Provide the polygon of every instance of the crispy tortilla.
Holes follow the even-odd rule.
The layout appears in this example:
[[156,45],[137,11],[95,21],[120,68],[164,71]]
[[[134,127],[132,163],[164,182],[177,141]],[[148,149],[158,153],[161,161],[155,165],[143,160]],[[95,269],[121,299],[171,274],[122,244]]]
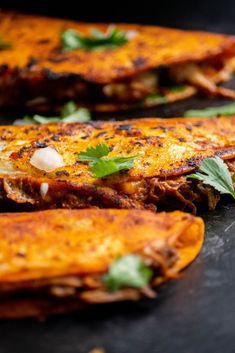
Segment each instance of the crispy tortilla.
[[[186,179],[187,174],[195,171],[203,158],[217,155],[224,159],[233,174],[235,170],[235,117],[207,118],[142,119],[111,122],[95,122],[88,124],[81,124],[77,123],[18,126],[0,126],[1,141],[0,162],[0,197],[4,205],[8,200],[16,204],[28,205],[30,209],[61,208],[87,208],[91,207],[112,208],[132,208],[171,209],[187,208],[195,213],[197,204],[206,204],[213,210],[221,197],[212,187],[206,186],[195,180]],[[140,155],[135,159],[133,168],[100,179],[94,178],[87,163],[78,161],[78,154],[91,146],[96,147],[101,142],[112,148],[109,157]],[[43,151],[47,146],[56,151],[63,160],[63,166],[58,167],[49,172],[34,167],[30,161],[36,151]],[[50,159],[46,153],[45,160]]]
[[[131,210],[109,210],[87,209],[85,210],[52,210],[30,213],[0,214],[0,254],[1,258],[0,277],[0,318],[15,318],[46,315],[80,308],[89,304],[102,303],[123,300],[137,300],[144,296],[154,296],[153,288],[164,281],[177,276],[180,271],[191,263],[199,253],[204,237],[204,225],[202,219],[178,211],[170,213],[163,213],[155,214],[149,211]],[[102,277],[116,258],[129,254],[137,254],[154,270],[154,275],[148,287],[141,289],[125,287],[115,292],[109,292],[105,287],[102,281]]]
[[[186,98],[196,93],[198,89],[210,94],[223,95],[235,99],[234,92],[218,88],[215,83],[226,81],[230,78],[235,66],[233,59],[232,65],[230,58],[234,57],[235,47],[235,39],[231,36],[200,32],[186,31],[159,27],[124,24],[117,24],[118,28],[127,33],[132,33],[132,38],[124,45],[113,50],[91,51],[80,49],[65,53],[61,51],[60,36],[61,32],[71,28],[83,35],[88,35],[91,28],[96,28],[105,32],[109,24],[88,24],[65,20],[0,11],[0,34],[3,39],[11,44],[11,48],[1,50],[0,63],[0,107],[26,108],[35,111],[49,111],[56,110],[64,101],[72,99],[82,106],[89,106],[91,110],[104,111],[110,111],[149,106],[148,94],[158,93],[170,102]],[[157,82],[151,84],[144,74],[151,75],[150,81],[154,79],[158,80],[155,71],[163,66],[171,68],[168,79],[189,84],[185,91],[180,91],[173,95],[166,87],[162,89]],[[196,75],[191,73],[191,63],[195,63],[197,70]],[[162,100],[151,101],[151,106],[161,104]],[[178,71],[188,74],[181,77]],[[202,74],[207,77],[202,79]]]

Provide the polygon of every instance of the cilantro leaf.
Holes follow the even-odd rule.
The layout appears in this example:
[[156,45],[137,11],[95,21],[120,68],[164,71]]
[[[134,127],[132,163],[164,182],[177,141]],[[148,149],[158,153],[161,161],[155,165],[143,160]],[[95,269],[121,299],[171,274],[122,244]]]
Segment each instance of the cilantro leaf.
[[90,147],[88,148],[84,151],[79,153],[79,160],[82,161],[96,161],[96,160],[109,154],[110,150],[110,149],[107,145],[103,144],[99,144],[95,147]]
[[91,163],[91,170],[93,174],[96,178],[100,178],[113,174],[122,170],[128,170],[133,167],[135,158],[139,157],[136,154],[135,156],[127,157],[120,157],[107,158],[99,159],[98,161]]
[[148,284],[151,279],[153,275],[152,269],[147,266],[143,261],[141,257],[133,254],[129,254],[118,258],[111,265],[107,274],[103,276],[103,282],[107,289],[111,291],[116,291],[123,287],[128,287],[141,288]]
[[139,157],[139,155],[125,157],[119,156],[121,157],[101,158],[108,155],[111,150],[107,145],[103,144],[99,144],[95,147],[91,147],[87,148],[87,150],[80,152],[78,157],[80,161],[88,161],[92,173],[95,178],[101,178],[113,174],[122,170],[127,170],[133,167],[135,158]]
[[70,101],[63,106],[60,116],[48,117],[43,116],[36,114],[32,116],[26,116],[22,119],[17,120],[13,123],[16,125],[33,124],[44,124],[60,122],[70,123],[75,122],[81,122],[79,123],[87,122],[91,120],[91,115],[88,109],[84,108],[78,108],[74,102]]
[[183,91],[188,87],[184,85],[176,85],[168,87],[168,90],[172,92],[181,92]]
[[[152,106],[157,104],[158,105],[163,104],[167,104],[169,101],[168,97],[166,95],[162,95],[158,93],[152,93],[144,98],[141,103],[145,105]],[[167,90],[171,92],[181,92],[183,91],[188,87],[184,85],[177,85],[173,86],[167,87]]]
[[189,110],[184,113],[184,116],[187,117],[210,117],[231,115],[235,114],[235,103],[231,103],[233,104],[230,104],[218,107],[211,107],[200,110]]
[[65,52],[71,51],[82,47],[82,41],[80,36],[76,31],[71,29],[67,29],[61,33],[61,38],[62,51]]
[[8,49],[12,47],[12,45],[4,40],[0,35],[0,49]]
[[63,118],[68,116],[71,115],[77,111],[77,105],[72,101],[70,101],[66,103],[62,108],[61,113],[61,117],[63,117]]
[[235,200],[235,193],[233,185],[233,181],[230,173],[227,166],[222,159],[216,156],[217,157],[207,158],[202,161],[202,162],[198,172],[188,175],[187,178],[197,179],[201,181],[205,184],[212,186],[215,189],[222,194],[230,194]]
[[97,161],[90,164],[92,174],[93,173],[94,178],[101,178],[115,173],[121,170],[119,166],[115,161],[111,160],[103,159],[101,159]]
[[36,114],[32,116],[25,116],[22,120],[22,125],[25,121],[25,123],[34,124],[45,124],[54,122],[58,122],[62,120],[58,117],[46,117]]
[[157,104],[167,104],[168,102],[168,98],[165,96],[155,93],[153,94],[151,94],[144,98],[143,103],[144,104],[146,104],[150,106]]
[[[82,123],[87,122],[91,120],[91,114],[88,109],[82,107],[78,108],[73,102],[69,102],[65,105],[64,106],[61,115],[61,117],[59,121],[69,123],[78,122]],[[72,112],[70,111],[69,113],[69,108],[67,107],[69,104],[73,104],[75,107],[75,108]]]
[[126,33],[113,26],[109,26],[106,33],[104,33],[96,29],[90,29],[90,36],[83,36],[77,31],[72,29],[68,29],[61,33],[61,39],[62,51],[66,52],[71,51],[77,49],[94,50],[98,50],[113,49],[123,45],[128,42],[128,38]]

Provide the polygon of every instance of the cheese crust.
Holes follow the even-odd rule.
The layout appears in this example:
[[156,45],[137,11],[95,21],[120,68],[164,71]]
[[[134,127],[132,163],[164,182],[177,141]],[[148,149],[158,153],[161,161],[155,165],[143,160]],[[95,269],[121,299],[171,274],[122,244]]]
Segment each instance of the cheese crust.
[[[122,121],[116,122],[93,122],[89,124],[81,124],[77,123],[19,126],[0,126],[1,146],[0,159],[1,163],[0,184],[0,195],[3,204],[9,201],[35,208],[85,208],[89,207],[114,208],[154,208],[174,209],[185,207],[195,212],[196,204],[207,203],[212,210],[220,199],[219,194],[210,188],[196,181],[186,179],[186,175],[194,171],[199,165],[202,159],[216,155],[224,159],[232,174],[234,170],[235,148],[235,117],[222,117],[220,118],[180,118],[166,119],[154,118]],[[88,163],[79,161],[78,154],[90,147],[96,147],[99,143],[103,143],[112,149],[108,157],[140,155],[135,159],[133,168],[99,179],[93,177]],[[36,168],[31,164],[32,158],[38,150],[44,151],[44,156],[46,160],[48,147],[56,151],[64,165],[49,172]],[[48,155],[48,164],[51,157]]]

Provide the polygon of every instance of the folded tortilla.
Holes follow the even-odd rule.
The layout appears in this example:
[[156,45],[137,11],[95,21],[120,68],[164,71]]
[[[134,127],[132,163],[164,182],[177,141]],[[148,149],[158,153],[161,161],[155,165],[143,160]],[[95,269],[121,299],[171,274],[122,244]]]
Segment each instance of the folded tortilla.
[[[112,210],[86,209],[84,210],[52,210],[29,213],[16,213],[0,214],[0,318],[41,317],[49,315],[82,308],[90,304],[104,303],[125,300],[138,300],[142,297],[154,297],[155,293],[152,288],[169,279],[177,277],[178,273],[195,259],[201,248],[204,236],[204,225],[202,219],[179,211],[168,213],[155,214],[149,211],[133,210]],[[116,259],[130,254],[139,256],[144,263],[153,271],[149,284],[139,288],[128,286],[123,287],[116,291],[110,291],[105,285],[103,277]]]
[[[155,118],[109,122],[93,122],[89,124],[81,124],[77,123],[18,126],[0,126],[1,141],[0,162],[0,199],[3,206],[10,202],[17,205],[27,206],[27,209],[64,208],[87,208],[91,207],[112,208],[144,208],[164,210],[187,209],[194,213],[198,204],[208,205],[209,209],[214,209],[220,199],[220,194],[211,187],[195,180],[185,177],[197,169],[203,158],[217,156],[225,160],[232,175],[235,170],[234,162],[235,158],[235,117],[222,117],[220,118],[181,118],[165,119]],[[111,150],[107,157],[129,157],[137,155],[132,168],[101,178],[95,178],[92,173],[90,167],[86,161],[79,161],[78,153],[86,151],[90,147],[95,147],[100,144],[106,144]]]
[[76,30],[81,36],[89,36],[90,30],[94,28],[106,33],[109,24],[88,24],[65,20],[1,11],[0,16],[0,37],[11,46],[1,49],[0,64],[0,107],[11,108],[22,108],[37,111],[51,112],[57,110],[68,100],[73,100],[79,105],[85,106],[96,111],[113,111],[134,108],[149,107],[190,97],[199,91],[208,94],[223,96],[234,99],[235,95],[233,91],[217,86],[217,84],[229,80],[234,72],[235,64],[235,39],[231,36],[200,32],[187,31],[150,26],[145,26],[130,24],[117,24],[116,28],[124,32],[128,39],[127,43],[117,48],[91,51],[82,49],[78,49],[67,52],[62,51],[60,39],[61,33],[68,29]]

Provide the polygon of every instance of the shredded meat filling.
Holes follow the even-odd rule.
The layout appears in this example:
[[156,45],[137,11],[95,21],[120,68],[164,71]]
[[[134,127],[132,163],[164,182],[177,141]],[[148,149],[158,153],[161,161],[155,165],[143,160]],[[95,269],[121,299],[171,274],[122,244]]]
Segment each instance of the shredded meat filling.
[[[167,67],[163,70],[160,69],[142,72],[132,77],[106,84],[98,84],[82,81],[78,78],[74,77],[62,77],[55,80],[45,77],[32,77],[33,73],[30,72],[26,74],[6,71],[1,74],[0,81],[5,90],[0,93],[0,106],[13,105],[11,104],[22,106],[22,102],[25,102],[26,107],[30,109],[47,109],[49,105],[60,104],[69,100],[73,100],[79,102],[89,105],[92,100],[95,104],[109,102],[129,103],[140,102],[154,95],[164,96],[168,97],[171,87],[177,84],[186,84],[188,88],[194,88],[205,93],[235,99],[235,91],[221,87],[216,84],[230,80],[235,69],[234,58],[228,58],[215,63],[187,63],[174,65]],[[173,92],[180,98],[180,94],[184,98],[183,90],[182,92]],[[35,86],[35,79],[37,83]]]
[[27,180],[23,179],[9,182],[5,179],[1,189],[1,200],[11,200],[21,204],[24,210],[24,204],[31,203],[31,208],[36,209],[41,209],[53,207],[60,208],[88,208],[92,207],[113,208],[130,208],[158,210],[173,210],[178,209],[187,210],[196,214],[198,204],[207,204],[210,210],[214,210],[220,199],[220,194],[210,186],[204,186],[201,182],[194,180],[187,180],[184,175],[170,180],[162,180],[158,178],[152,178],[142,181],[141,186],[138,181],[135,193],[132,181],[132,193],[125,193],[129,190],[127,184],[119,185],[109,185],[93,187],[94,186],[84,185],[77,187],[66,185],[62,186],[58,185],[55,189],[49,188],[46,198],[42,198],[40,194],[40,184],[34,183],[33,187],[28,185]]
[[93,304],[112,302],[124,300],[137,300],[143,296],[152,298],[156,296],[152,288],[169,278],[175,277],[174,269],[174,265],[178,259],[178,254],[176,247],[168,245],[165,240],[165,244],[160,245],[154,243],[150,246],[146,247],[141,255],[147,265],[152,267],[154,271],[154,276],[150,284],[140,289],[126,287],[114,292],[107,291],[102,282],[102,278],[103,274],[99,274],[92,276],[77,277],[76,275],[64,277],[43,279],[17,283],[3,283],[0,287],[0,295],[2,302],[6,298],[13,301],[19,298],[30,298],[29,301],[32,301],[45,298],[62,302],[68,298],[69,300],[86,303]]
[[219,87],[216,85],[216,81],[225,81],[229,79],[231,75],[231,71],[229,70],[229,66],[224,66],[221,70],[217,72],[217,76],[211,77],[204,72],[202,67],[201,69],[200,66],[193,63],[188,64],[183,64],[175,66],[170,69],[170,73],[173,79],[180,83],[187,83],[191,84],[201,90],[213,95],[227,97],[225,98],[235,99],[235,92],[232,90],[223,87]]
[[158,91],[158,77],[156,73],[150,72],[143,72],[129,80],[131,81],[114,83],[103,86],[103,92],[106,97],[123,101],[127,101],[138,100],[142,99],[147,96],[154,93]]

